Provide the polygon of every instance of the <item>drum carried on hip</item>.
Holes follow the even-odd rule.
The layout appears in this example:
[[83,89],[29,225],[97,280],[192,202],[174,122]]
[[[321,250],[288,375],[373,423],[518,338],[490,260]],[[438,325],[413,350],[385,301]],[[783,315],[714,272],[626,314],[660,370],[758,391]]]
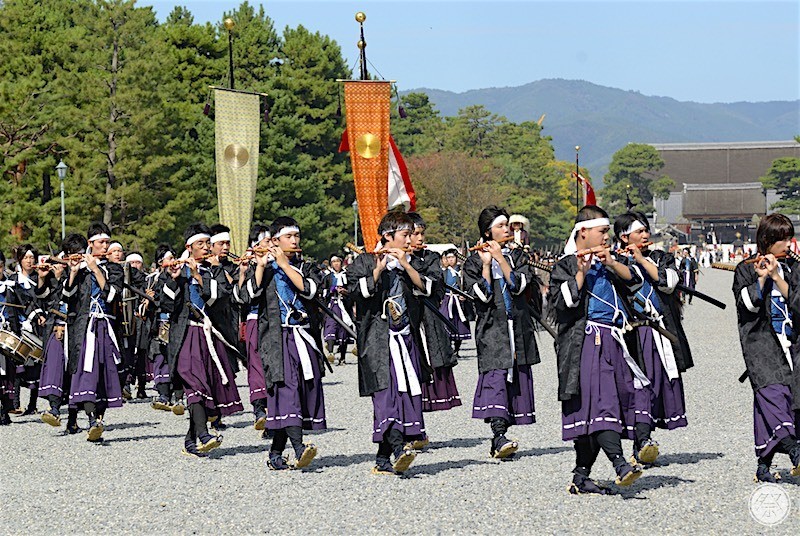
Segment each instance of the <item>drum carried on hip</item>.
[[42,362],[43,348],[42,341],[37,337],[31,333],[25,332],[20,336],[10,331],[4,329],[0,329],[0,351],[7,357],[16,363],[21,365],[26,363],[30,359],[37,362]]

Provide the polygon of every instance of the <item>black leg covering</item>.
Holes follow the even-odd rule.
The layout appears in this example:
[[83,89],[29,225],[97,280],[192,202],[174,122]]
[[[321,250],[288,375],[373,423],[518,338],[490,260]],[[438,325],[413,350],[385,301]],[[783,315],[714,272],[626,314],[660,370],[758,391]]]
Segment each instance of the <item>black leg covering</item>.
[[328,353],[333,353],[334,343],[334,341],[332,340],[327,340],[326,343],[326,348]]
[[73,427],[77,426],[77,421],[78,409],[76,408],[68,408],[68,419],[67,424],[69,427]]
[[583,435],[574,441],[574,445],[576,456],[576,467],[573,472],[588,477],[592,467],[595,462],[600,450],[600,446],[595,437],[588,435]]
[[21,401],[21,379],[17,377],[14,382],[15,398],[14,397],[15,408],[22,408]]
[[611,462],[614,467],[616,468],[627,463],[624,458],[620,435],[617,431],[605,430],[595,433],[594,435],[598,444]]
[[770,452],[770,453],[764,456],[758,458],[758,464],[761,465],[766,465],[764,466],[769,467],[772,465],[775,452]]
[[49,395],[47,398],[48,401],[51,409],[58,411],[60,408],[62,399],[60,396],[54,395]]
[[458,340],[454,341],[454,351],[459,353],[462,342],[461,340]]
[[404,446],[404,438],[402,432],[393,427],[387,431],[384,436],[384,442],[388,442],[388,443],[391,448],[392,452],[396,451]]
[[282,429],[275,430],[271,447],[270,451],[278,453],[282,453],[286,446],[288,437],[287,430],[286,428]]
[[510,425],[506,419],[499,417],[493,417],[489,419],[489,421],[494,438],[504,435],[507,431]]
[[384,440],[380,442],[378,446],[378,450],[376,456],[376,461],[379,462],[382,460],[389,460],[393,451],[393,449],[385,437]]
[[159,395],[169,399],[170,393],[170,384],[168,383],[162,383],[155,386],[157,391]]
[[207,416],[205,408],[201,403],[194,403],[189,406],[191,427],[193,428],[195,437],[203,435],[208,433],[207,424]]
[[97,410],[96,404],[93,402],[86,402],[83,404],[83,408],[86,414],[90,419],[91,420],[93,415],[96,413],[96,408]]
[[303,446],[303,429],[299,426],[290,426],[285,429],[288,437],[291,442],[292,446],[295,451],[302,450]]
[[634,444],[637,449],[645,442],[651,438],[653,427],[648,423],[636,423],[634,427],[634,431],[635,439]]
[[797,446],[798,442],[796,438],[790,436],[788,437],[783,437],[778,444],[777,451],[783,453],[788,454]]

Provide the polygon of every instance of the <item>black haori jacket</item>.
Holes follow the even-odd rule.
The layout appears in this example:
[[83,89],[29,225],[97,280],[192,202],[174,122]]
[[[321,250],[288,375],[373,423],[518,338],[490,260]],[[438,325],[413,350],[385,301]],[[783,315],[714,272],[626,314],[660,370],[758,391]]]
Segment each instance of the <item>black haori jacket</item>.
[[[266,388],[271,389],[275,383],[284,382],[284,368],[282,326],[280,308],[274,276],[275,272],[270,262],[265,268],[261,285],[256,285],[255,274],[255,267],[251,266],[248,270],[243,286],[239,291],[242,301],[247,305],[258,305],[258,351],[265,372]],[[320,326],[322,321],[314,299],[320,290],[321,274],[314,263],[302,261],[299,265],[294,265],[303,276],[303,289],[296,289],[296,294],[302,303],[307,316],[308,330],[320,351],[318,355],[320,375],[325,376],[325,369],[321,352],[322,347]]]
[[515,362],[519,365],[532,365],[541,362],[535,335],[534,326],[525,292],[526,287],[536,279],[526,261],[527,255],[520,249],[513,249],[504,255],[511,268],[516,280],[516,287],[509,289],[512,299],[513,336],[516,354],[512,356],[508,328],[508,317],[502,292],[500,279],[491,279],[492,291],[491,295],[486,294],[482,272],[483,264],[478,253],[473,253],[464,263],[462,271],[465,291],[475,298],[474,303],[477,315],[475,334],[479,373],[495,370],[511,368]]
[[[578,270],[576,257],[572,255],[565,255],[553,266],[548,293],[548,303],[557,324],[558,338],[554,341],[556,353],[559,385],[558,390],[558,399],[562,401],[567,400],[580,393],[580,372],[581,356],[588,313],[589,297],[586,283],[579,291],[577,286],[576,277]],[[641,287],[642,280],[636,270],[631,270],[633,278],[629,281],[624,281],[609,270],[609,278],[621,298],[620,304],[624,307],[629,296]],[[643,366],[635,330],[628,333],[625,338],[630,353],[642,368]]]
[[[418,310],[421,315],[421,324],[425,338],[425,346],[420,349],[424,352],[427,348],[427,359],[432,368],[456,366],[458,360],[449,339],[449,333],[440,318],[423,305]],[[411,256],[411,263],[421,276],[426,277],[431,283],[431,288],[427,297],[430,303],[438,309],[445,294],[444,279],[440,263],[441,259],[438,253],[432,251],[420,250]]]
[[[691,350],[681,321],[681,305],[673,291],[681,280],[680,275],[675,267],[672,256],[661,250],[655,250],[643,253],[658,267],[658,281],[652,282],[661,305],[664,327],[670,332],[676,335],[679,343],[671,343],[672,348],[678,370],[682,373],[694,366]],[[640,275],[645,276],[644,272]]]
[[[762,296],[759,290],[758,278],[753,264],[740,263],[736,268],[732,288],[736,302],[739,336],[746,367],[754,392],[773,383],[789,386],[794,394],[794,409],[800,409],[800,363],[797,340],[797,331],[800,327],[795,321],[792,349],[794,372],[791,371],[783,350],[771,323],[771,303],[769,296],[772,286],[771,280],[767,279]],[[800,269],[792,269],[784,263],[784,276],[789,286],[789,296],[788,302],[790,314],[796,321],[800,316]]]
[[[190,279],[184,275],[185,268],[183,268],[178,278],[174,279],[168,274],[164,277],[164,283],[158,296],[161,311],[168,314],[170,323],[169,336],[169,343],[167,347],[167,358],[170,368],[171,378],[176,379],[177,360],[187,334],[190,320],[203,324],[203,316],[191,305],[189,291]],[[208,316],[208,307],[215,302],[219,295],[218,283],[206,264],[201,271],[202,283],[200,287],[200,296],[206,304],[205,311]],[[219,325],[209,316],[215,329],[222,333]],[[220,359],[225,359],[231,350],[226,346],[224,356],[220,355]],[[233,377],[228,380],[234,382]]]
[[46,321],[42,335],[43,348],[45,348],[55,325],[57,320],[68,321],[60,318],[49,310],[58,310],[63,297],[62,290],[67,277],[69,276],[69,268],[65,268],[61,278],[56,278],[53,272],[49,272],[44,280],[43,286],[35,288],[36,306],[46,317]]
[[[348,268],[348,290],[356,305],[357,344],[359,354],[358,362],[359,390],[360,396],[369,396],[376,392],[389,388],[391,359],[389,347],[389,320],[382,318],[385,303],[389,296],[389,277],[388,270],[384,270],[377,281],[373,277],[373,271],[376,265],[376,257],[370,254],[360,254]],[[415,287],[406,273],[402,272],[401,277],[404,298],[406,302],[411,332],[415,344],[422,354],[420,384],[430,381],[432,372],[430,364],[426,361],[419,330],[421,315],[419,309],[422,305],[418,301],[417,296],[424,294]],[[432,281],[420,272],[420,276],[426,285],[426,293],[432,289]]]
[[148,358],[151,362],[155,360],[156,355],[161,354],[169,361],[168,351],[162,348],[162,344],[158,337],[160,326],[160,315],[162,312],[167,313],[160,301],[164,286],[171,277],[166,270],[161,269],[158,271],[147,275],[146,288],[150,288],[154,291],[155,298],[159,300],[159,304],[157,308],[151,301],[146,311],[143,324],[141,344],[145,345]]
[[[72,374],[77,373],[82,343],[85,338],[90,317],[91,303],[92,273],[85,267],[80,269],[76,275],[73,285],[69,286],[69,268],[65,268],[66,278],[62,290],[63,299],[67,304],[68,318],[67,322],[68,338],[68,372]],[[101,289],[101,297],[107,305],[108,315],[114,311],[114,305],[121,297],[123,274],[121,265],[114,263],[103,262],[98,264],[105,275],[106,283]],[[112,330],[116,321],[111,320]]]
[[[227,352],[232,369],[236,373],[239,369],[237,357],[246,360],[244,347],[239,340],[239,324],[241,317],[241,302],[235,288],[238,290],[238,269],[236,265],[226,260],[221,265],[210,266],[211,296],[207,302],[206,312],[215,326],[231,346],[237,348],[237,353],[228,347]],[[232,282],[228,281],[228,276],[232,278]]]

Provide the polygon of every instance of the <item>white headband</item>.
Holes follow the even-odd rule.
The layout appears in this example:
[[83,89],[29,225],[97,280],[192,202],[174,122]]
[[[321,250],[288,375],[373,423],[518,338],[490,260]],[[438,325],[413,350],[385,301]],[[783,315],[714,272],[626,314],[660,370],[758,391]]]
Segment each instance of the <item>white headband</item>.
[[343,260],[339,257],[334,255],[334,256],[331,257],[330,260],[332,263],[334,260],[338,260],[340,261]]
[[125,261],[130,263],[136,261],[144,263],[143,257],[140,254],[136,253],[132,253],[126,257]]
[[250,244],[251,248],[256,246],[263,240],[271,237],[270,232],[266,230],[259,233],[256,240]]
[[164,254],[158,261],[159,264],[163,264],[163,263],[172,259],[174,259],[174,254],[173,252],[168,250]]
[[230,233],[228,232],[221,232],[211,236],[210,241],[211,244],[222,241],[229,241],[231,240]]
[[400,224],[399,226],[385,230],[384,230],[382,234],[389,234],[405,230],[412,230],[413,232],[413,226],[408,224]]
[[32,250],[30,249],[28,249],[25,253],[22,258],[24,258],[28,256],[29,255],[34,256],[34,254]]
[[275,234],[273,238],[279,238],[284,235],[292,233],[299,233],[300,229],[296,226],[289,226],[282,228],[280,231]]
[[501,223],[506,223],[508,222],[508,218],[504,215],[500,215],[495,218],[490,225],[489,228],[490,229],[497,225]]
[[641,229],[645,229],[647,227],[643,224],[638,220],[634,220],[628,228],[620,234],[620,236],[629,235],[634,232]]
[[110,253],[113,249],[117,249],[123,250],[123,246],[118,242],[114,242],[109,245],[107,249],[107,253]]
[[610,226],[610,222],[608,218],[596,218],[576,223],[564,248],[564,254],[569,255],[575,253],[577,249],[575,238],[576,233],[581,229],[585,229],[606,226]]
[[186,246],[190,246],[195,242],[205,239],[210,239],[211,237],[209,234],[205,233],[199,233],[192,236],[187,239],[185,244]]
[[92,242],[97,240],[106,239],[110,239],[109,235],[104,233],[100,233],[90,237],[87,242]]
[[179,258],[180,260],[184,260],[189,258],[190,254],[189,250],[187,249],[183,251],[183,252]]

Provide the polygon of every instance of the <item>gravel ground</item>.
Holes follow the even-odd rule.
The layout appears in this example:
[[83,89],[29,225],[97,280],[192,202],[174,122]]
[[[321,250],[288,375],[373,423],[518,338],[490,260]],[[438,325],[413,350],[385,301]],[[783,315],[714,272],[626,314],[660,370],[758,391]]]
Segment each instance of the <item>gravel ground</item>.
[[[677,533],[694,532],[797,533],[800,528],[800,489],[788,475],[789,461],[785,455],[775,456],[794,507],[785,523],[771,529],[753,522],[747,508],[755,465],[752,443],[752,396],[750,388],[735,381],[743,369],[730,288],[732,273],[706,269],[699,288],[729,304],[725,312],[696,299],[686,312],[686,328],[697,364],[685,377],[689,427],[671,432],[657,431],[654,436],[661,444],[660,466],[649,470],[631,487],[611,497],[571,496],[566,491],[574,461],[572,444],[560,441],[560,416],[552,341],[546,333],[540,337],[543,363],[534,368],[538,424],[510,429],[521,445],[518,460],[502,463],[489,459],[488,425],[469,418],[477,368],[473,344],[468,345],[455,372],[465,405],[448,412],[425,414],[431,443],[403,478],[370,475],[375,452],[371,437],[371,404],[357,396],[356,365],[339,366],[325,381],[329,430],[313,437],[321,452],[309,470],[276,473],[266,469],[267,444],[252,427],[251,413],[229,416],[223,445],[203,461],[180,455],[187,418],[152,410],[147,403],[136,401],[106,415],[107,429],[103,445],[87,444],[84,434],[70,437],[32,417],[16,417],[13,426],[0,428],[0,488],[4,493],[0,512],[0,534],[147,533],[175,534],[232,531],[243,533],[377,533],[381,532],[446,533],[583,533],[594,531]],[[607,482],[613,478],[613,469],[601,453],[592,476]],[[247,392],[240,373],[240,391],[244,400]]]

